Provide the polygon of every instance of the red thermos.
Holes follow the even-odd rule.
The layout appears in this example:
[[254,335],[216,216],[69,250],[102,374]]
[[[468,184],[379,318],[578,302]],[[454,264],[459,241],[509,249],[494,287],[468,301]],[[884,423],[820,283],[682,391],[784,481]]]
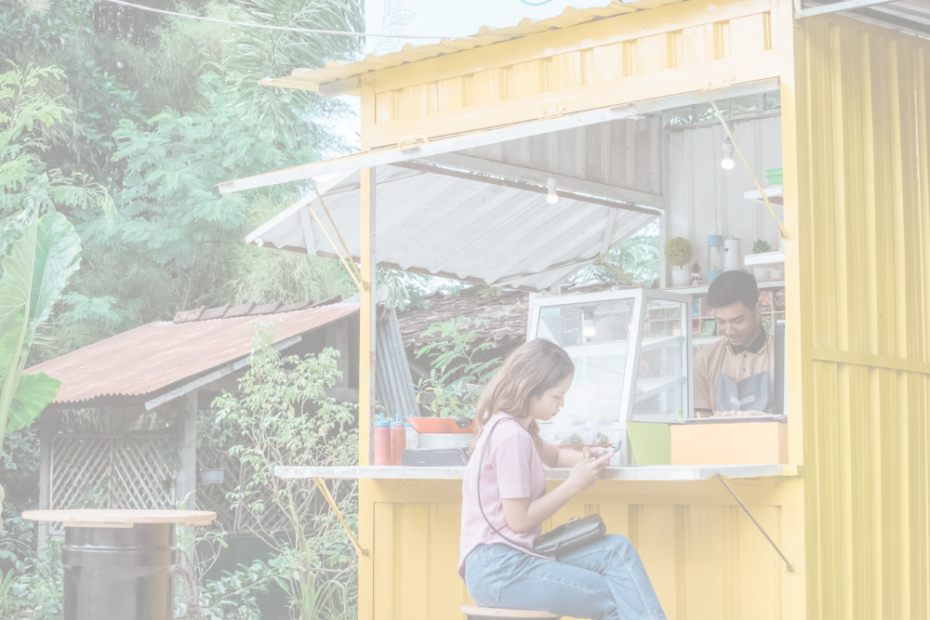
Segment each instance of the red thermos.
[[391,434],[391,430],[390,423],[378,421],[374,425],[374,465],[379,466],[392,465]]
[[406,430],[403,422],[397,422],[390,426],[391,450],[391,464],[397,466],[402,465],[402,455],[403,451],[406,447]]

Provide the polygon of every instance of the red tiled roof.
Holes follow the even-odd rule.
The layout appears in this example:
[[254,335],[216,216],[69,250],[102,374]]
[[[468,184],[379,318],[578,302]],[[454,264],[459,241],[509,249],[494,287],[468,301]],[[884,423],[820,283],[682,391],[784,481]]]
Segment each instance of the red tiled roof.
[[[240,307],[226,310],[238,310],[232,318],[227,311],[217,315],[231,318],[204,319],[199,317],[220,309],[190,311],[179,314],[174,321],[160,321],[147,324],[27,369],[26,374],[42,372],[63,381],[54,404],[76,404],[109,397],[142,397],[155,393],[176,383],[249,355],[254,337],[253,323],[272,323],[277,325],[274,339],[276,343],[315,329],[359,311],[358,303],[343,302],[287,311],[288,306],[268,311],[269,305],[261,306],[262,314],[250,314],[251,307],[243,312]],[[196,318],[181,315],[200,312]]]

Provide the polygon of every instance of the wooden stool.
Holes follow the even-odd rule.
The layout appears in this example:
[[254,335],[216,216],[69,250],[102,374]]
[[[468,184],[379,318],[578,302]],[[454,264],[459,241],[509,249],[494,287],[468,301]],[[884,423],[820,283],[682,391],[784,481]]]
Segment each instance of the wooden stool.
[[504,618],[527,620],[559,620],[561,617],[553,613],[541,611],[513,609],[489,608],[476,606],[464,605],[459,610],[466,615],[469,620],[493,620]]

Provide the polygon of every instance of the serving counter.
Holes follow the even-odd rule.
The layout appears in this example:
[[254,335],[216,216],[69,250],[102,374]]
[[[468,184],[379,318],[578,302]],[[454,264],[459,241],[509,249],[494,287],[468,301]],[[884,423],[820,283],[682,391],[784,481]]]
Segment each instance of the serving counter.
[[[766,464],[762,465],[700,465],[688,466],[678,465],[608,467],[599,476],[599,480],[668,482],[679,481],[697,481],[717,479],[751,479],[768,477],[797,475],[797,467],[792,465]],[[274,469],[277,477],[287,479],[392,480],[462,480],[466,467],[413,467],[391,466],[315,467],[300,467],[278,466]],[[546,479],[550,481],[565,481],[571,472],[571,468],[552,468],[546,470]]]

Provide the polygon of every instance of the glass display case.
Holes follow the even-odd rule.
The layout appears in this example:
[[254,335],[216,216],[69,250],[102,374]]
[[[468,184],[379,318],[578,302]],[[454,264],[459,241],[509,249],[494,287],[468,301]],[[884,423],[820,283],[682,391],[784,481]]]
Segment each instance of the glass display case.
[[[544,338],[559,344],[568,352],[575,364],[574,381],[565,398],[565,405],[551,423],[542,425],[541,435],[552,444],[592,445],[615,442],[626,435],[626,424],[630,421],[666,422],[691,416],[691,297],[657,290],[631,289],[569,296],[533,296],[530,301],[529,334],[531,338]],[[626,440],[618,460],[626,462]]]

